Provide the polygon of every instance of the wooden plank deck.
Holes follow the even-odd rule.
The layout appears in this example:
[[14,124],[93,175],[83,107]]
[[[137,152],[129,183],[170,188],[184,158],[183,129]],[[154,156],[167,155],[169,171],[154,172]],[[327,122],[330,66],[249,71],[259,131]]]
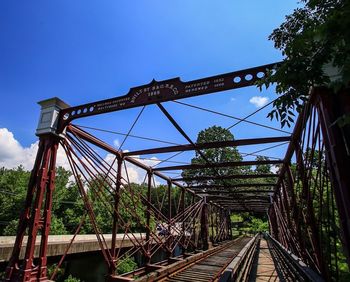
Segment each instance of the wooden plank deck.
[[220,274],[233,259],[233,258],[237,256],[241,250],[251,239],[250,237],[243,237],[238,239],[231,245],[221,251],[206,257],[182,269],[171,275],[163,281],[176,282],[200,282],[217,281]]
[[261,238],[257,251],[258,252],[252,266],[251,272],[249,276],[249,282],[260,281],[280,281],[280,279],[276,270],[276,268],[268,245],[266,240],[263,238]]

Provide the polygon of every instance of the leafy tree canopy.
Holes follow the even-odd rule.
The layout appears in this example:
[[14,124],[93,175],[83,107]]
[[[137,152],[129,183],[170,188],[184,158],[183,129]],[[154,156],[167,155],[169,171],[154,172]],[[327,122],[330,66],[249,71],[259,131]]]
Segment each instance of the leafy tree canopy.
[[[207,160],[210,163],[217,163],[233,161],[241,161],[242,157],[238,151],[236,147],[225,147],[221,148],[214,148],[201,150],[202,154],[204,155],[205,159],[197,152],[195,153],[195,157],[191,159],[191,164],[207,164]],[[219,126],[213,126],[199,132],[196,143],[202,143],[234,140],[234,137],[230,131],[226,129]],[[238,173],[242,169],[239,167],[234,167],[232,168],[223,168],[213,169],[209,168],[203,169],[199,169],[183,170],[182,176],[186,178],[190,178],[204,176],[218,176],[219,173],[221,176]],[[190,184],[195,181],[189,181],[189,185]],[[205,183],[208,181],[204,181],[203,185]],[[199,183],[196,180],[195,183]]]
[[[81,221],[83,216],[86,212],[83,201],[78,188],[74,182],[68,181],[72,173],[60,167],[56,169],[55,188],[53,196],[52,214],[50,231],[50,235],[73,234]],[[16,235],[20,213],[23,209],[26,196],[30,172],[26,171],[21,166],[15,169],[0,168],[0,207],[0,235]],[[88,196],[93,203],[93,209],[96,216],[96,222],[102,232],[106,233],[110,233],[112,228],[112,218],[110,204],[112,197],[102,199],[97,197],[94,192],[98,187],[98,181],[92,182],[87,192]],[[141,222],[137,222],[131,213],[129,207],[133,206],[132,201],[128,192],[123,190],[121,194],[121,200],[123,203],[120,208],[120,214],[125,222],[130,222],[130,229],[133,231],[144,231],[144,206],[140,201],[136,202],[135,213],[141,218]],[[95,233],[89,218],[87,218],[81,229],[80,234],[88,234]],[[141,185],[132,183],[133,190],[139,193],[146,191]]]
[[[260,88],[264,85],[267,87],[273,83],[276,83],[276,92],[282,96],[274,102],[274,110],[270,112],[268,116],[272,119],[280,119],[282,127],[286,125],[289,126],[294,119],[294,110],[300,111],[301,107],[303,101],[307,100],[308,96],[309,87],[316,85],[327,85],[332,87],[336,90],[349,85],[350,79],[350,1],[346,0],[302,0],[304,7],[295,9],[293,13],[287,16],[285,21],[281,26],[274,30],[269,39],[274,41],[275,47],[281,50],[285,58],[275,73],[271,73],[267,77],[259,83]],[[339,78],[335,80],[331,81],[331,77],[324,70],[332,68],[335,73],[339,73]]]

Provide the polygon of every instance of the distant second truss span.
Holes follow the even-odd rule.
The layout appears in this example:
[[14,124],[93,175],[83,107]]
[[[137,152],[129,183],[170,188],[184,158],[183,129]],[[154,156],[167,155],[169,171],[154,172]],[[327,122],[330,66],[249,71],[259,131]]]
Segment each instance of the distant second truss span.
[[182,82],[179,77],[171,79],[160,81],[153,80],[151,83],[144,85],[132,88],[126,95],[104,100],[67,108],[61,111],[59,124],[61,129],[71,121],[78,118],[126,109],[136,107],[190,97],[228,90],[233,89],[250,86],[254,85],[258,80],[266,76],[267,73],[277,67],[278,63],[274,63],[266,65],[228,73],[186,82]]

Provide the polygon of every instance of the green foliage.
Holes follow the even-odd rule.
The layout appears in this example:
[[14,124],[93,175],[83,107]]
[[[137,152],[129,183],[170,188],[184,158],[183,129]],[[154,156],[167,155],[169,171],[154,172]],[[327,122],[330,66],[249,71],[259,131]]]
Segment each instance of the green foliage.
[[[121,202],[119,211],[124,221],[129,224],[130,230],[140,232],[145,232],[146,228],[145,206],[143,202],[139,200],[138,195],[142,194],[145,198],[147,189],[145,185],[141,185],[132,183],[130,188],[133,192],[133,196],[129,191],[122,190],[121,195]],[[154,228],[155,224],[153,217],[151,217],[150,226]]]
[[[207,160],[211,163],[216,163],[232,161],[241,161],[242,157],[238,151],[235,147],[225,147],[221,148],[215,148],[200,150],[204,156],[204,158],[196,151],[195,157],[191,160],[191,164],[207,164]],[[219,126],[213,126],[199,132],[196,143],[201,143],[223,141],[230,141],[234,140],[234,137],[230,131]],[[219,173],[222,176],[231,174],[240,173],[248,168],[236,167],[232,168],[224,168],[212,169],[208,168],[204,169],[198,169],[184,170],[182,174],[183,178],[190,178],[204,176],[218,176]],[[207,181],[197,181],[203,184],[207,183]],[[234,183],[236,181],[231,179],[230,183]],[[187,180],[188,184],[193,184],[192,181],[188,181]],[[230,181],[224,181],[228,183]]]
[[[317,221],[318,235],[323,256],[331,277],[330,281],[350,281],[350,274],[341,242],[341,229],[339,216],[334,195],[334,187],[327,181],[320,181],[320,178],[328,177],[327,165],[325,157],[325,151],[319,151],[314,148],[305,148],[303,155],[304,159],[307,164],[307,173],[309,181],[308,184],[309,195],[307,197],[312,197],[312,210]],[[307,214],[308,208],[307,209],[308,201],[303,192],[303,180],[299,177],[303,173],[298,165],[294,163],[291,166],[291,170],[294,177],[294,193],[298,207],[301,214]],[[302,234],[307,234],[310,224],[307,219],[299,222],[300,229]],[[311,251],[311,241],[309,235],[305,237],[306,247]],[[323,167],[323,172],[318,169]]]
[[10,221],[4,229],[3,231],[3,235],[6,236],[12,236],[16,235],[19,220],[18,219],[14,219]]
[[243,231],[251,233],[261,232],[268,231],[269,229],[268,222],[266,216],[261,216],[263,215],[257,216],[253,215],[247,212],[243,212],[243,213],[236,214],[232,214],[231,217],[231,221],[234,223],[239,223],[241,224],[238,231]]
[[[58,268],[55,278],[55,281],[62,281],[64,276],[64,269],[62,268]],[[47,277],[50,278],[51,278],[52,275],[56,268],[57,264],[51,264],[53,265],[49,265],[47,269]]]
[[269,229],[268,222],[265,220],[260,219],[262,218],[257,218],[253,217],[251,220],[250,228],[254,231],[261,232],[268,231]]
[[0,271],[0,281],[4,281],[5,279],[5,271]]
[[241,214],[231,214],[230,216],[231,222],[242,222],[243,220],[243,216],[242,218]]
[[[270,112],[268,116],[272,119],[280,119],[282,127],[286,125],[290,126],[294,119],[294,110],[301,111],[302,102],[308,99],[309,86],[320,85],[329,85],[337,90],[341,87],[349,85],[350,79],[350,2],[346,0],[301,0],[304,4],[304,7],[295,9],[294,12],[286,17],[286,21],[270,35],[269,39],[274,41],[275,47],[281,50],[285,58],[275,73],[271,73],[259,83],[260,88],[265,85],[267,87],[273,83],[276,83],[276,91],[280,96],[278,100],[274,102],[274,110]],[[340,79],[331,83],[331,79],[324,71],[326,67],[334,68],[340,75]]]
[[[257,165],[255,169],[255,172],[258,173],[264,174],[272,172],[271,171],[271,165],[269,164],[259,164],[261,165]],[[268,157],[262,156],[257,156],[256,159],[256,161],[268,161],[269,159]]]
[[68,278],[65,279],[64,282],[80,282],[81,280],[72,276],[73,275],[69,275]]
[[[71,176],[71,172],[59,167],[56,169],[55,189],[53,199],[50,233],[52,235],[70,234],[74,233],[82,218],[85,213],[84,203],[80,195],[79,190],[75,183],[68,181]],[[16,235],[18,224],[18,219],[23,208],[26,195],[30,172],[26,171],[21,166],[15,169],[10,169],[0,168],[0,207],[0,235]],[[139,193],[145,195],[146,186],[131,183],[131,188],[135,193],[136,196],[132,197],[129,192],[123,188],[121,191],[121,196],[119,212],[124,221],[129,224],[130,231],[145,232],[145,207],[138,197]],[[111,202],[113,201],[111,194],[104,198],[99,196],[95,193],[99,188],[100,183],[98,178],[91,182],[87,191],[88,196],[93,205],[93,210],[96,216],[96,221],[99,228],[103,233],[111,233],[112,225]],[[83,234],[88,234],[95,233],[88,217],[79,233]],[[163,193],[165,187],[155,189]],[[155,220],[151,218],[151,227],[155,225]],[[177,189],[173,189],[174,193],[177,193]],[[136,220],[137,216],[141,220]]]
[[[77,278],[70,275],[66,278],[63,278],[66,276],[64,268],[58,268],[58,269],[55,276],[55,281],[60,282],[80,282],[81,280]],[[57,265],[58,264],[51,264],[53,265],[49,265],[47,269],[47,277],[50,278],[55,270]]]
[[[0,206],[2,207],[0,210],[0,235],[16,235],[18,220],[20,213],[23,209],[27,191],[27,187],[30,175],[30,172],[24,170],[20,165],[17,169],[10,169],[0,168]],[[55,235],[65,234],[73,232],[81,218],[83,206],[75,185],[68,181],[71,173],[59,167],[56,172],[55,190],[53,198],[53,202],[50,234]],[[64,215],[73,209],[72,217],[68,221]],[[75,206],[80,203],[80,212]],[[72,226],[72,222],[77,223]]]
[[[7,231],[7,235],[15,235],[16,230],[15,223],[11,221],[19,218],[20,212],[23,208],[26,195],[27,186],[29,179],[30,173],[24,170],[22,166],[20,166],[16,169],[10,169],[0,168],[0,207],[1,205],[0,214],[0,235],[2,235],[6,227],[10,222],[11,226]],[[13,230],[13,234],[9,234],[10,230]]]
[[133,260],[135,259],[128,256],[123,259],[122,259],[118,262],[116,270],[119,275],[130,272],[136,269],[137,269],[137,263]]
[[55,235],[61,235],[68,234],[68,233],[64,225],[63,220],[62,218],[57,218],[54,214],[51,218],[50,234]]

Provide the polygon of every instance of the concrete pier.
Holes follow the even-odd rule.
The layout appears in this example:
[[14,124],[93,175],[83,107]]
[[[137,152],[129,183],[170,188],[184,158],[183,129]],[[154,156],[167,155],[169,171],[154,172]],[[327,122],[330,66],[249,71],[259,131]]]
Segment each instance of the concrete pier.
[[[86,235],[77,235],[73,243],[68,252],[68,254],[75,254],[96,251],[100,250],[99,244],[95,234],[90,234]],[[65,251],[71,240],[74,235],[50,235],[49,238],[47,256],[58,256],[62,255]],[[0,236],[0,263],[8,261],[10,259],[16,236]],[[126,235],[124,239],[124,234],[118,234],[117,239],[116,248],[127,248],[133,246],[132,239],[132,235],[130,240]],[[112,235],[110,234],[104,234],[104,237],[108,246],[111,247]],[[37,257],[39,250],[40,236],[37,236],[36,241],[35,257]],[[145,233],[134,233],[134,236],[139,240],[145,240]],[[23,245],[21,251],[20,258],[23,258],[24,253],[27,240],[27,236],[25,236]]]

